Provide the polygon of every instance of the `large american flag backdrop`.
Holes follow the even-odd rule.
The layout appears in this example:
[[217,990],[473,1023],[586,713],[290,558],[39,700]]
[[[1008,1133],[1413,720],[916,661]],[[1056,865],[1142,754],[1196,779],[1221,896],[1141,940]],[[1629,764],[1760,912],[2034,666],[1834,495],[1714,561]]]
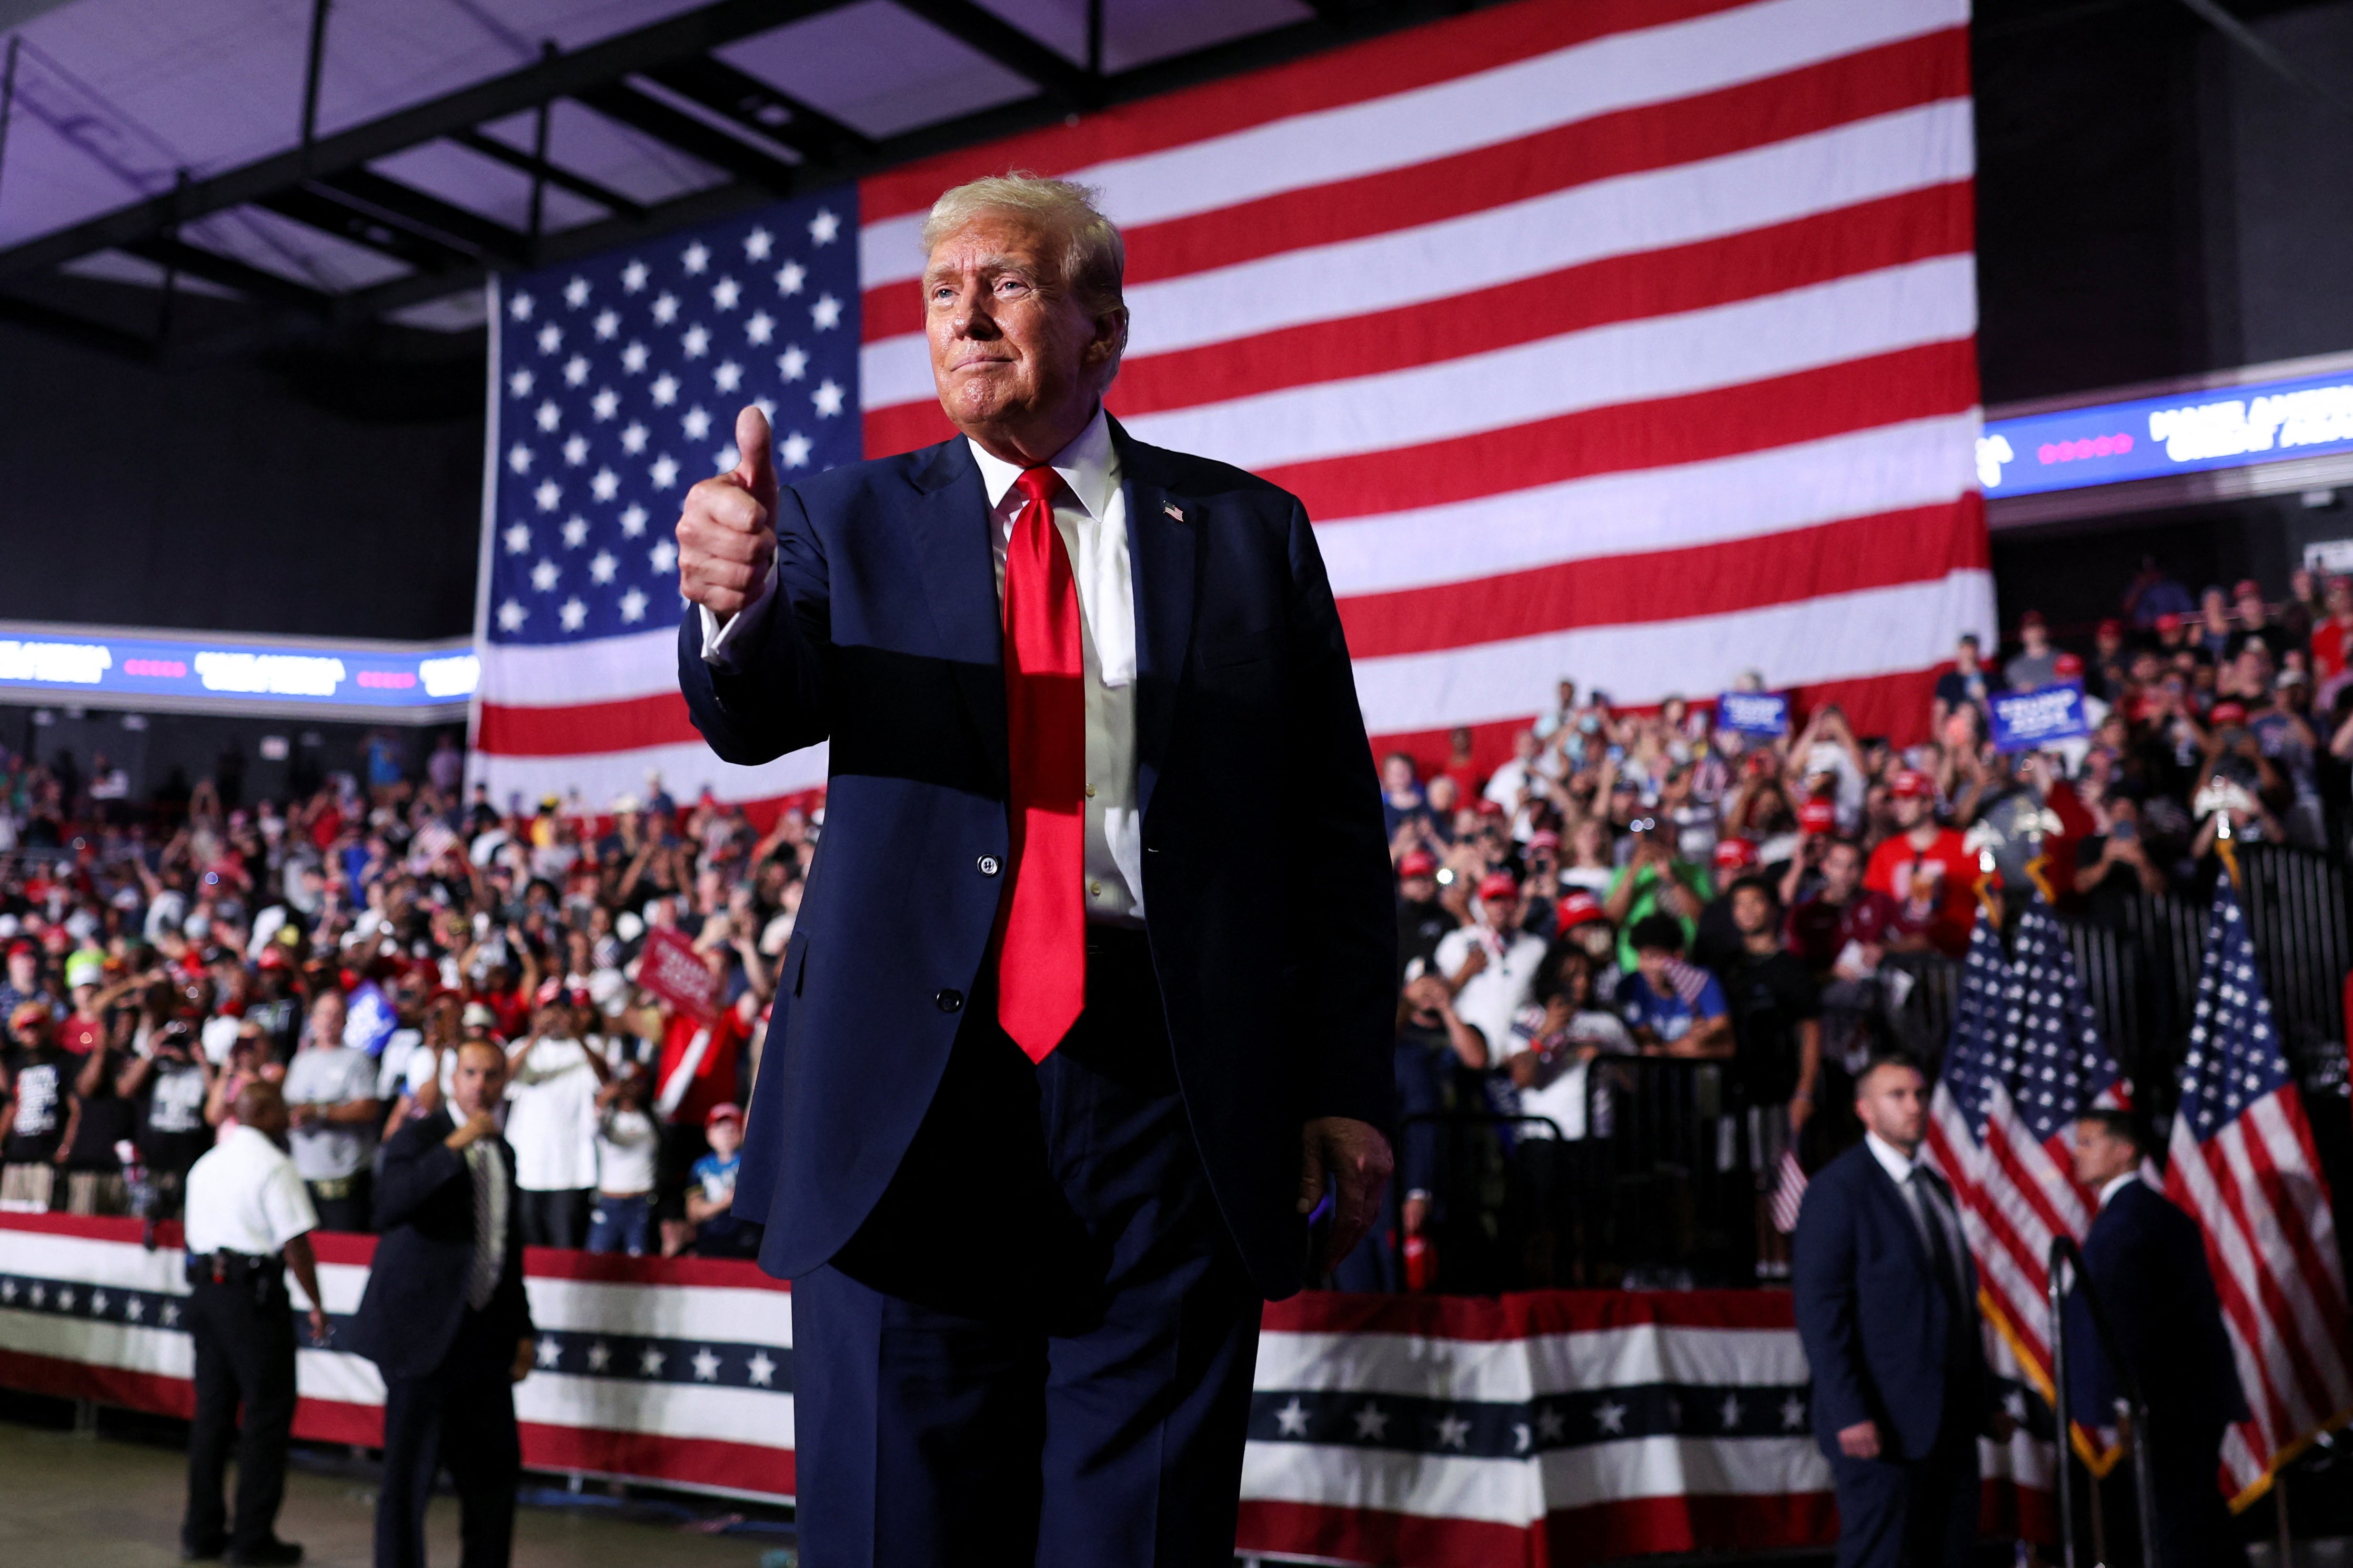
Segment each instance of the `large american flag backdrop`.
[[2348,1297],[2328,1192],[2298,1089],[2283,1054],[2233,876],[2217,879],[2164,1184],[2167,1195],[2199,1220],[2252,1418],[2226,1435],[2221,1456],[2224,1483],[2241,1504],[2261,1494],[2280,1465],[2304,1448],[2317,1432],[2353,1421],[2353,1372],[2348,1372]]
[[1917,733],[1932,670],[1962,630],[1993,630],[1988,552],[1973,462],[1977,397],[1967,0],[1525,0],[892,171],[747,217],[500,284],[484,534],[475,771],[498,795],[640,792],[651,769],[676,793],[767,800],[822,783],[821,751],[749,771],[723,766],[700,746],[674,689],[675,564],[667,539],[687,485],[726,466],[733,411],[754,398],[774,408],[783,477],[943,439],[921,329],[919,224],[939,191],[972,175],[1021,167],[1092,184],[1127,237],[1131,349],[1109,404],[1138,438],[1241,464],[1301,494],[1316,521],[1376,738],[1441,755],[1443,731],[1470,725],[1486,750],[1546,706],[1564,674],[1630,705],[1718,691],[1749,669],[1810,700],[1841,700],[1863,732]]

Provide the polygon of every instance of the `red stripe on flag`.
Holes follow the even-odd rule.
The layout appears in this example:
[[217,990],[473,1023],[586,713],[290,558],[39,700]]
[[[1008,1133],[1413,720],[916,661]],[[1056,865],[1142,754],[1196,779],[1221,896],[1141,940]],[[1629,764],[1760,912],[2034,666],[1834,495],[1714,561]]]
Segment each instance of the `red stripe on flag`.
[[1460,18],[1424,25],[1336,51],[1088,116],[1074,125],[1056,126],[908,163],[860,184],[860,218],[869,223],[926,210],[943,190],[971,178],[1018,169],[1058,174],[1110,160],[1139,156],[1255,127],[1277,119],[1338,108],[1433,85],[1613,34],[1738,9],[1751,0],[1525,0]]
[[2244,1390],[2254,1417],[2246,1425],[2250,1445],[2258,1455],[2270,1452],[2273,1434],[2294,1431],[2285,1400],[2263,1350],[2268,1342],[2266,1322],[2228,1262],[2218,1239],[2225,1226],[2239,1228],[2226,1210],[2211,1209],[2200,1202],[2178,1167],[2184,1159],[2197,1159],[2202,1168],[2208,1164],[2204,1148],[2197,1148],[2185,1130],[2174,1143],[2167,1176],[2167,1194],[2199,1222],[2206,1245],[2209,1270],[2224,1316],[2235,1331],[2238,1342],[2252,1352],[2240,1368],[2242,1378],[2248,1363],[2254,1367],[2259,1386]]
[[474,749],[491,754],[508,756],[558,756],[625,751],[701,741],[682,695],[674,690],[635,699],[547,707],[502,705],[486,701],[481,704]]
[[1731,613],[1930,579],[1990,563],[1978,497],[1972,493],[1953,502],[1682,549],[1584,560],[1482,579],[1347,598],[1339,603],[1351,657],[1364,658],[1440,650],[1578,627],[1628,625]]
[[2225,1141],[2235,1138],[2246,1144],[2244,1113],[2223,1125],[2200,1149],[2224,1206],[2246,1242],[2253,1258],[2260,1308],[2268,1340],[2277,1342],[2289,1357],[2295,1386],[2281,1390],[2283,1409],[2288,1413],[2288,1424],[2280,1429],[2284,1434],[2300,1432],[2330,1412],[2327,1405],[2315,1395],[2327,1385],[2264,1252],[2264,1229],[2260,1227],[2225,1149]]
[[[1887,735],[1900,742],[1925,732],[1925,717],[1936,677],[1951,665],[1791,688],[1793,721],[1801,724],[1807,712],[1834,703],[1841,709],[1858,735]],[[1372,748],[1377,755],[1398,751],[1413,759],[1424,779],[1443,769],[1450,754],[1452,728],[1412,731],[1391,731],[1372,736]],[[1472,737],[1474,772],[1488,773],[1513,754],[1513,736],[1534,722],[1535,714],[1461,725]]]
[[1382,374],[1488,353],[1549,337],[1762,298],[1886,268],[1968,251],[1973,242],[1973,187],[1957,182],[1688,246],[1615,257],[1404,309],[1308,324],[1127,362],[1106,400],[1119,417],[1210,404],[1296,386]]
[[1309,1290],[1267,1305],[1262,1315],[1263,1331],[1332,1334],[1388,1334],[1473,1342],[1493,1342],[1643,1325],[1714,1329],[1786,1329],[1794,1327],[1792,1300],[1785,1291],[1697,1290],[1683,1292],[1624,1292],[1599,1290],[1553,1290],[1493,1298],[1359,1294]]
[[[1379,329],[1368,331],[1365,317],[1345,317],[1127,361],[1105,401],[1121,418],[1430,364],[1587,329],[1758,299],[1893,266],[1967,252],[1974,242],[1971,185],[1958,182],[1684,247],[1617,257],[1376,316]],[[933,397],[865,410],[864,437],[869,453],[903,452],[946,437],[953,430]]]
[[1237,1548],[1243,1552],[1277,1552],[1341,1562],[1411,1563],[1419,1568],[1487,1568],[1504,1563],[1575,1564],[1656,1553],[1741,1548],[1753,1550],[1826,1544],[1837,1537],[1835,1502],[1827,1491],[1778,1496],[1701,1494],[1621,1500],[1556,1511],[1539,1524],[1529,1526],[1363,1508],[1255,1500],[1241,1502]]
[[1741,385],[1665,399],[1594,408],[1533,423],[1420,445],[1267,468],[1260,476],[1299,495],[1313,518],[1343,519],[1434,506],[1585,477],[1706,460],[1968,410],[1978,399],[1974,343],[1965,339],[1905,350]]
[[[2343,1327],[2348,1319],[2335,1271],[2324,1261],[2306,1218],[2306,1198],[2291,1190],[2273,1157],[2267,1138],[2255,1120],[2263,1102],[2258,1101],[2242,1112],[2239,1125],[2245,1131],[2245,1146],[2261,1200],[2267,1206],[2281,1237],[2295,1257],[2298,1276],[2309,1290],[2322,1323]],[[2289,1083],[2269,1096],[2297,1147],[2302,1172],[2316,1173],[2322,1189],[2318,1202],[2327,1204],[2326,1182],[2295,1085]],[[2334,1408],[2334,1395],[2324,1385],[2316,1391],[2323,1410]]]
[[[1665,103],[1643,105],[1411,166],[1277,194],[1221,209],[1124,229],[1125,281],[1129,288],[1288,252],[1411,228],[1601,181],[1761,147],[1869,118],[1968,94],[1967,33],[1955,29],[1880,47],[1778,76]],[[870,342],[923,329],[922,291],[911,279],[866,289],[861,298],[860,337]]]

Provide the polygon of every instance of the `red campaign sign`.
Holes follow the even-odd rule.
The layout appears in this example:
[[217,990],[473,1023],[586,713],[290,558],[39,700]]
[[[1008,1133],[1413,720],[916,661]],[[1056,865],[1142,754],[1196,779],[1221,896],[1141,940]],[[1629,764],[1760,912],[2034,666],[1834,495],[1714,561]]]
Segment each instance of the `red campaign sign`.
[[685,936],[671,928],[655,928],[649,931],[641,955],[638,983],[646,990],[682,1010],[705,1020],[717,1016],[719,982]]

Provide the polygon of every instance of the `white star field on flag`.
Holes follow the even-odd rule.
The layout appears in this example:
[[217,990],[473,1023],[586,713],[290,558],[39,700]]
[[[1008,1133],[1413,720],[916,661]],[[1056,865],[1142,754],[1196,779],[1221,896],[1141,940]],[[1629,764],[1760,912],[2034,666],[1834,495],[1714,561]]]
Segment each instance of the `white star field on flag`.
[[857,257],[849,205],[839,192],[780,205],[752,216],[502,282],[499,449],[486,633],[494,643],[565,644],[655,630],[678,609],[675,547],[668,536],[690,487],[737,464],[733,437],[738,409],[754,402],[771,416],[779,479],[788,483],[860,457]]

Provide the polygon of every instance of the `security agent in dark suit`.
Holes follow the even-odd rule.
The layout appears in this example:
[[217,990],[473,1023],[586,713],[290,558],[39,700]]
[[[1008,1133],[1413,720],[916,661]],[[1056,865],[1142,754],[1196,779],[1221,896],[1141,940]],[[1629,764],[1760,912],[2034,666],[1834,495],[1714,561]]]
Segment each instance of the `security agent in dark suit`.
[[533,1365],[533,1331],[522,1279],[521,1226],[512,1152],[499,1134],[494,1114],[506,1083],[506,1058],[494,1045],[470,1040],[460,1047],[449,1097],[450,1108],[405,1124],[386,1144],[374,1199],[378,1244],[364,1294],[351,1328],[352,1348],[376,1363],[385,1382],[384,1476],[377,1504],[375,1542],[375,1568],[424,1568],[424,1518],[437,1475],[446,1465],[457,1488],[461,1506],[462,1568],[503,1568],[509,1560],[521,1458],[512,1388]]
[[[2151,1469],[2158,1568],[2202,1568],[2246,1562],[2220,1486],[2220,1449],[2228,1427],[2250,1415],[2198,1225],[2138,1175],[2147,1144],[2130,1112],[2095,1111],[2077,1121],[2073,1155],[2077,1182],[2098,1194],[2100,1206],[2083,1245],[2085,1271],[2148,1408],[2147,1430],[2132,1434]],[[2122,1382],[2093,1323],[2085,1294],[2078,1288],[2064,1303],[2071,1396],[2075,1419],[2088,1426],[2114,1426]],[[2129,1545],[2138,1528],[2130,1486],[2112,1486],[2100,1491],[2112,1561],[2136,1561]]]
[[1792,1246],[1796,1318],[1811,1372],[1814,1426],[1832,1471],[1841,1521],[1839,1568],[1962,1568],[1976,1539],[1979,1483],[1977,1439],[1987,1429],[2006,1439],[2012,1423],[1993,1405],[1983,1354],[1976,1282],[1952,1190],[1920,1157],[1926,1116],[1926,1084],[1919,1069],[1901,1058],[1882,1058],[1856,1079],[1855,1105],[1866,1139],[1823,1168],[1808,1187]]
[[[1022,177],[959,187],[933,209],[923,286],[934,377],[958,438],[776,487],[761,413],[739,416],[740,468],[694,488],[680,523],[681,684],[696,725],[723,759],[748,765],[829,741],[827,829],[787,952],[738,1181],[735,1214],[766,1223],[762,1264],[793,1279],[801,1546],[810,1568],[1011,1563],[1094,1568],[1230,1562],[1261,1299],[1296,1291],[1312,1267],[1308,1212],[1335,1180],[1327,1258],[1344,1255],[1372,1220],[1387,1174],[1396,917],[1378,792],[1336,609],[1299,500],[1243,471],[1135,441],[1100,405],[1126,336],[1119,237],[1073,186]],[[1281,892],[1316,888],[1311,912]]]

